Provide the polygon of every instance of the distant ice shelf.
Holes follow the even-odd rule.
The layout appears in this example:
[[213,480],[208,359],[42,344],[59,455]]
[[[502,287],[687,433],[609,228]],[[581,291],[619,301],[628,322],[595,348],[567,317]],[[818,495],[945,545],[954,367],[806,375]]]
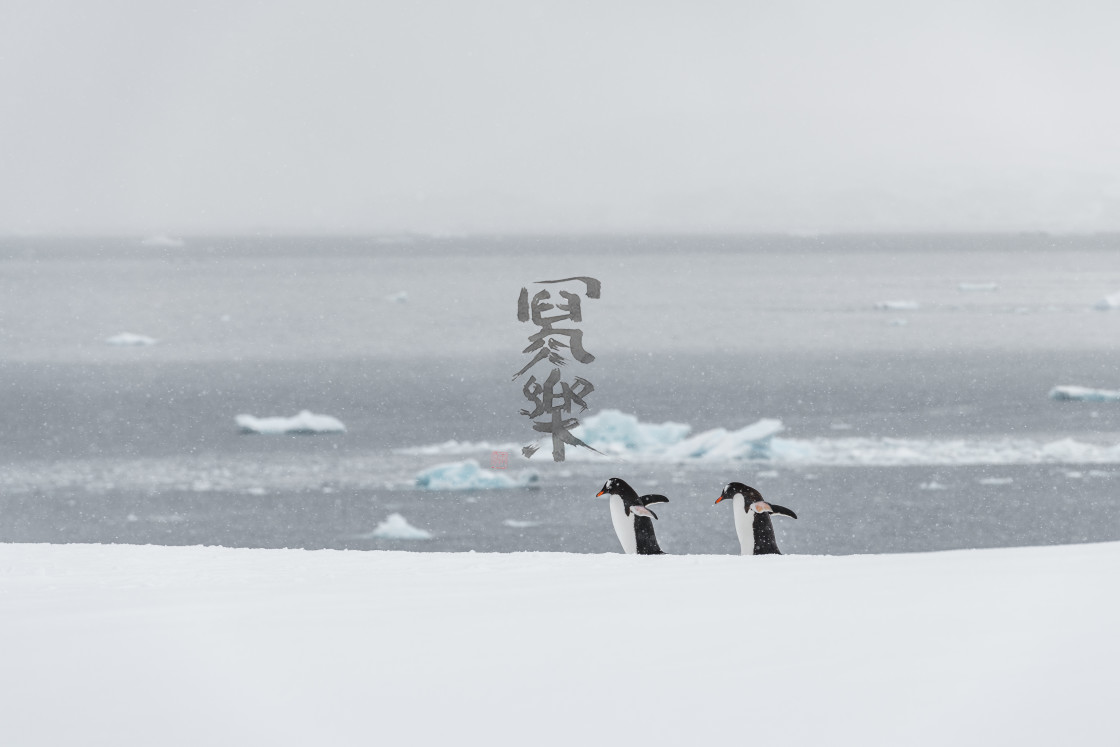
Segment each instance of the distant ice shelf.
[[158,343],[157,339],[144,335],[126,332],[123,332],[105,339],[106,344],[118,346],[150,346]]
[[242,433],[272,435],[286,434],[299,435],[312,435],[330,433],[341,433],[346,431],[345,425],[339,420],[331,416],[315,414],[307,410],[303,410],[294,417],[268,417],[258,418],[248,414],[236,415],[236,421]]
[[958,284],[958,290],[965,292],[992,292],[998,290],[998,284],[994,282],[963,282]]
[[1066,385],[1053,387],[1049,393],[1050,399],[1058,401],[1116,402],[1120,402],[1120,390],[1113,390],[1097,389],[1080,386]]
[[471,490],[528,487],[538,482],[539,476],[535,471],[527,470],[509,474],[505,470],[483,469],[475,459],[468,459],[463,461],[440,464],[424,470],[416,475],[415,485],[420,488],[431,490]]

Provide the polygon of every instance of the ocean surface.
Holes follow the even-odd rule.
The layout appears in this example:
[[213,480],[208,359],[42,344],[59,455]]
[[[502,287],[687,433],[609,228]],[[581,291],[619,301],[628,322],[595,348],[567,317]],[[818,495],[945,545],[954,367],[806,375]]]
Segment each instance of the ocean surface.
[[[775,519],[780,547],[788,553],[847,554],[1120,540],[1120,402],[1060,402],[1047,397],[1057,384],[1120,390],[1120,312],[1093,308],[1120,287],[1120,236],[1055,237],[1027,234],[942,236],[225,238],[186,236],[181,246],[148,246],[137,237],[108,239],[5,238],[0,251],[0,542],[102,542],[433,551],[619,551],[599,487],[612,475],[671,500],[657,511],[660,545],[670,553],[737,553],[730,506],[712,504],[727,481],[743,480],[800,517]],[[764,459],[664,459],[641,449],[604,459],[551,462],[547,447],[527,461],[518,448],[534,440],[516,372],[529,360],[521,352],[535,328],[516,320],[517,295],[535,281],[590,275],[602,281],[601,299],[583,299],[584,344],[597,360],[564,368],[594,383],[582,420],[615,409],[649,424],[677,421],[697,433],[778,418],[794,456],[778,451]],[[528,487],[434,491],[415,486],[420,471],[465,458],[506,477],[531,470],[537,477]],[[304,409],[341,419],[345,434],[248,436],[235,425],[236,415],[291,416]],[[374,532],[393,513],[432,538],[393,539]],[[124,332],[150,336],[154,345],[114,346],[105,340]],[[510,455],[507,468],[491,470],[494,451]]]

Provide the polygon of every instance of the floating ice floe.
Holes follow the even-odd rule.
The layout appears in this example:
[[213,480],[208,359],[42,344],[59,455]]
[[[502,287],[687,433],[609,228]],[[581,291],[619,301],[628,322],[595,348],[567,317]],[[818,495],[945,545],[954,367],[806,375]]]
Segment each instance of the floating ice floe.
[[332,416],[315,414],[307,410],[304,410],[294,417],[268,417],[258,418],[248,414],[236,415],[236,421],[242,432],[248,434],[276,435],[280,434],[311,435],[329,433],[341,433],[346,431],[344,424]]
[[395,303],[408,303],[409,297],[407,291],[400,291],[400,292],[387,296],[386,299],[387,301]]
[[989,478],[983,478],[978,480],[979,484],[989,486],[999,486],[1011,484],[1013,483],[1013,478],[1007,477],[993,477]]
[[521,520],[507,519],[502,522],[504,526],[512,528],[529,528],[539,526],[540,522],[535,521]]
[[958,290],[965,292],[990,292],[998,290],[998,284],[993,282],[985,282],[977,283],[963,282],[958,284]]
[[903,311],[912,310],[916,310],[921,307],[918,302],[910,300],[889,300],[876,303],[874,307],[877,310]]
[[185,243],[183,239],[172,237],[166,234],[158,234],[143,238],[141,244],[145,246],[158,247],[182,247]]
[[[999,437],[960,439],[924,439],[829,437],[795,439],[776,437],[784,429],[779,419],[765,419],[734,431],[718,428],[688,437],[689,426],[679,423],[646,424],[634,416],[612,410],[588,418],[572,432],[602,454],[570,446],[565,453],[570,462],[590,462],[621,458],[628,461],[668,463],[762,461],[774,466],[924,466],[1049,464],[1071,463],[1088,464],[1120,464],[1120,444],[1090,443],[1071,439],[1051,440]],[[479,454],[494,450],[516,451],[516,444],[474,443],[450,441],[440,444],[396,450],[400,453],[419,455]],[[848,424],[835,422],[830,428],[842,431]]]
[[149,346],[157,344],[158,340],[154,338],[143,335],[126,332],[123,332],[105,339],[106,344],[118,346]]
[[[766,459],[770,454],[772,436],[784,429],[780,420],[764,419],[734,431],[718,428],[706,431],[690,437],[691,425],[669,422],[658,424],[640,422],[637,417],[614,410],[605,410],[600,414],[587,418],[582,425],[573,430],[573,434],[598,451],[610,456],[628,456],[673,461],[681,461],[699,459],[714,461],[745,459]],[[576,449],[573,453],[584,456],[586,452]]]
[[573,435],[600,451],[613,453],[645,452],[675,445],[681,442],[691,430],[691,426],[682,423],[668,422],[657,424],[641,422],[636,416],[608,409],[599,414],[586,418],[580,426],[573,430]]
[[936,481],[931,481],[929,482],[924,482],[919,485],[919,490],[932,491],[939,491],[948,489],[949,487]]
[[1120,401],[1120,390],[1095,389],[1081,386],[1056,386],[1049,391],[1049,398],[1058,401],[1074,401],[1109,402]]
[[417,487],[432,490],[470,490],[527,487],[539,481],[539,475],[534,471],[529,470],[517,472],[512,475],[502,470],[483,469],[475,459],[468,459],[463,461],[436,465],[417,474],[415,481]]
[[1116,292],[1105,297],[1098,302],[1094,307],[1098,310],[1106,311],[1120,309],[1120,292]]
[[430,532],[413,526],[399,513],[392,513],[383,521],[379,522],[377,527],[370,533],[358,536],[362,539],[378,538],[383,539],[408,540],[430,540],[433,536]]
[[513,452],[519,450],[519,445],[514,443],[498,444],[487,442],[479,442],[459,441],[452,439],[441,443],[395,449],[398,453],[417,456],[456,455],[471,454],[487,451],[498,451]]

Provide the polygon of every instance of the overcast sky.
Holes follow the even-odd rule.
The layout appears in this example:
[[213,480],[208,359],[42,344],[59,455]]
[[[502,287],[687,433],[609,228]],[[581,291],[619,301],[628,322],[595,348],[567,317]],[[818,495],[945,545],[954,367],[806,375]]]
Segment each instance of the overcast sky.
[[573,0],[346,2],[209,2],[0,0],[0,233],[398,232],[1014,230],[1092,231],[1120,229],[1120,2],[871,2],[749,2]]

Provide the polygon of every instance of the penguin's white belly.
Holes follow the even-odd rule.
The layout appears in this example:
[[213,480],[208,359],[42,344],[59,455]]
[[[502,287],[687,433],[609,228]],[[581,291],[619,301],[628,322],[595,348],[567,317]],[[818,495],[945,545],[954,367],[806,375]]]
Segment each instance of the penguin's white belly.
[[753,555],[754,545],[754,536],[753,525],[755,513],[745,511],[745,498],[740,494],[736,494],[733,500],[733,509],[736,532],[741,546],[741,555]]
[[637,554],[636,533],[634,527],[634,515],[626,513],[622,498],[612,494],[609,501],[612,523],[625,554]]

